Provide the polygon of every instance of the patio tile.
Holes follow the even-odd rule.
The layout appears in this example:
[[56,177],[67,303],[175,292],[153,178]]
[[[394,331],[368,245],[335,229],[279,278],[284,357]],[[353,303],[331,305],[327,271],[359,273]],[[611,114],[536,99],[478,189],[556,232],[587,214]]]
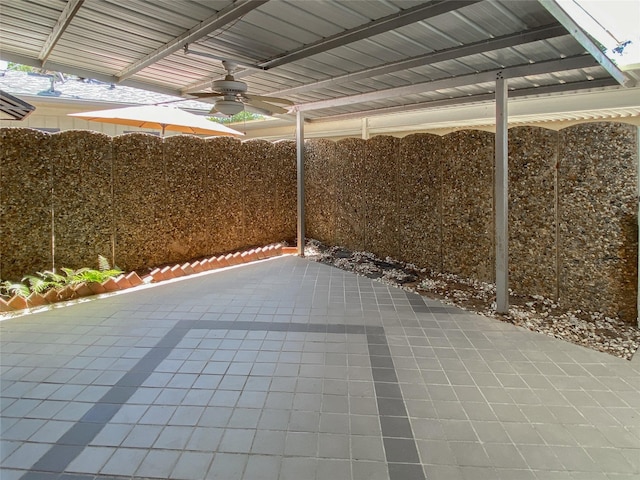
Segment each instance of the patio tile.
[[283,457],[281,465],[281,469],[280,480],[298,480],[302,478],[315,478],[318,467],[318,459],[314,458],[294,457]]
[[180,456],[180,451],[162,450],[151,450],[147,455],[142,462],[136,472],[136,476],[158,478],[170,478],[170,475]]
[[121,443],[122,446],[127,447],[150,448],[155,442],[163,428],[161,426],[151,425],[135,425],[128,433],[125,439]]
[[249,457],[245,455],[222,453],[218,453],[214,458],[213,462],[205,478],[219,480],[232,480],[241,479]]
[[154,445],[154,448],[163,449],[174,449],[181,450],[185,448],[193,432],[192,428],[185,426],[166,426],[159,435]]
[[285,443],[287,432],[285,431],[271,430],[258,430],[255,435],[251,449],[251,453],[275,455],[284,455]]
[[291,256],[191,279],[30,316],[28,322],[2,321],[3,337],[2,428],[3,478],[35,478],[89,480],[99,473],[101,480],[114,476],[199,480],[203,478],[290,478],[395,480],[434,478],[459,479],[547,479],[630,478],[637,473],[640,430],[633,427],[640,392],[635,365],[447,306],[338,270]]
[[115,448],[109,447],[90,447],[85,448],[68,466],[66,470],[70,472],[88,473],[97,474],[106,463],[115,451]]
[[51,446],[50,444],[25,443],[13,451],[3,462],[3,468],[9,468],[28,469],[33,466],[33,464],[37,462],[39,458],[47,452]]
[[224,432],[224,430],[220,428],[202,427],[198,427],[193,429],[185,448],[187,450],[209,452],[215,452],[217,449]]
[[118,448],[113,454],[104,466],[100,470],[100,474],[127,476],[133,476],[136,471],[148,452],[147,450],[126,448]]
[[209,468],[214,456],[213,453],[183,451],[180,455],[173,470],[170,475],[169,478],[180,480],[189,480],[199,478],[203,478]]

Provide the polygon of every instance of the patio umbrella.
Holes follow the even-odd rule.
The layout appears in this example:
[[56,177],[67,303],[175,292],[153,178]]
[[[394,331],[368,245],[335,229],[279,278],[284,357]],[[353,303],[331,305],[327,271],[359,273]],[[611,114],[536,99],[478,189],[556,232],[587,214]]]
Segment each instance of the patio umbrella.
[[160,129],[163,137],[166,130],[175,131],[190,134],[199,134],[223,136],[242,136],[243,134],[226,126],[210,121],[205,118],[187,112],[174,107],[153,105],[144,105],[131,107],[67,114],[71,116],[86,119],[86,120],[145,128]]

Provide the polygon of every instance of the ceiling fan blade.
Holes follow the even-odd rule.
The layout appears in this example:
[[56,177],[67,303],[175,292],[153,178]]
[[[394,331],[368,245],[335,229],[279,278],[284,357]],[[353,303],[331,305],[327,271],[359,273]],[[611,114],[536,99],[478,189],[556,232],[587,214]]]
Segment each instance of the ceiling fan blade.
[[289,111],[281,107],[259,100],[255,99],[255,97],[247,98],[246,103],[257,108],[271,112],[274,114],[281,114],[286,113]]
[[187,94],[189,95],[198,98],[206,98],[219,97],[224,95],[222,93],[214,92],[195,92]]
[[257,99],[255,100],[285,105],[294,105],[294,102],[283,98],[264,96],[248,94],[243,95],[250,100]]

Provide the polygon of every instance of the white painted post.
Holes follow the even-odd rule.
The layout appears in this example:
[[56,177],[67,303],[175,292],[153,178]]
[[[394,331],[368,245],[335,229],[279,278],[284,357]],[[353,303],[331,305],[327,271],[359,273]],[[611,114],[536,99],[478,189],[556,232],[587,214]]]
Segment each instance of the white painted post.
[[505,314],[509,311],[508,270],[508,146],[508,86],[507,81],[499,73],[496,79],[496,129],[495,152],[495,229],[496,247],[496,296],[497,312]]
[[361,119],[362,125],[362,139],[366,140],[370,138],[369,129],[369,118],[365,117]]
[[296,119],[296,138],[297,160],[297,250],[300,257],[304,257],[305,237],[305,208],[304,204],[305,200],[304,187],[304,114],[297,110]]

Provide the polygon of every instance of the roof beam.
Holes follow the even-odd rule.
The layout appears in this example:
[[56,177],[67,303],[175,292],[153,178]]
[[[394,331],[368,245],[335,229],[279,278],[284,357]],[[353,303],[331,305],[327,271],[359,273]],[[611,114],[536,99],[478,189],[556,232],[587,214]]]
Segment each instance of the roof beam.
[[270,95],[292,95],[348,82],[353,82],[377,76],[427,65],[475,54],[479,54],[495,50],[533,42],[546,39],[567,35],[565,28],[559,24],[554,24],[476,42],[469,44],[428,53],[403,60],[331,78],[292,88],[271,92]]
[[158,48],[141,59],[133,63],[117,74],[120,79],[125,79],[133,75],[143,69],[169,55],[183,48],[185,44],[191,43],[228,24],[238,19],[254,9],[269,1],[267,0],[235,0],[232,4],[210,17],[204,20],[191,29]]
[[44,64],[47,60],[53,49],[85,0],[68,0],[51,32],[44,43],[37,58]]
[[575,22],[573,18],[564,11],[556,0],[538,0],[541,5],[563,25],[574,38],[578,42],[585,48],[588,53],[592,55],[601,66],[620,84],[626,87],[634,86],[633,80],[624,74],[599,48],[587,33]]
[[[416,103],[405,105],[369,110],[364,110],[314,119],[308,119],[307,122],[315,124],[320,123],[361,118],[365,115],[369,117],[399,113],[403,113],[416,110],[482,102],[493,102],[496,95],[492,92],[483,94],[471,95]],[[509,93],[509,98],[515,98],[536,95],[541,95],[573,91],[591,88],[600,88],[618,84],[614,79],[608,77],[589,81],[588,80],[512,90]]]
[[533,75],[537,75],[597,66],[596,62],[590,55],[580,55],[563,59],[553,60],[498,69],[471,74],[451,77],[404,86],[348,96],[300,104],[292,107],[292,111],[308,111],[382,100],[390,98],[423,93],[436,90],[454,88],[481,83],[494,82],[497,75],[502,75],[505,79]]
[[418,5],[342,32],[290,51],[263,62],[258,63],[257,66],[267,69],[276,67],[357,41],[427,19],[432,18],[475,3],[482,0],[433,0],[427,3]]

